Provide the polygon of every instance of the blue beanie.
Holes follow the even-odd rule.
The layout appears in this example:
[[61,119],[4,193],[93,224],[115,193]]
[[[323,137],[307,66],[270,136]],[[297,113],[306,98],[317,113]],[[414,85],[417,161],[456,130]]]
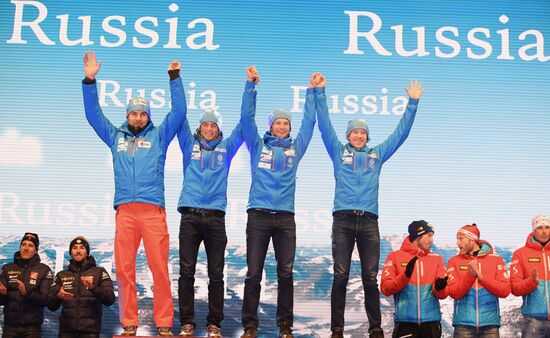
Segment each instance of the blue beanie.
[[214,110],[210,109],[205,109],[202,114],[201,114],[199,119],[200,125],[201,125],[206,122],[211,122],[215,123],[218,127],[219,130],[221,130],[222,124],[222,118],[220,113]]
[[271,129],[273,122],[277,119],[281,119],[279,118],[287,119],[289,122],[291,126],[292,124],[292,117],[290,113],[284,110],[278,109],[277,109],[270,113],[268,120],[268,125],[269,129]]
[[434,229],[432,225],[423,220],[418,220],[420,221],[415,221],[410,224],[408,228],[409,238],[412,243],[415,239],[416,239],[427,233],[434,232]]
[[151,116],[150,107],[149,101],[142,97],[134,97],[129,100],[126,111],[126,117],[130,113],[134,111],[142,111],[146,112],[149,118],[149,120],[151,120]]
[[367,142],[370,141],[370,135],[368,125],[366,121],[362,119],[349,120],[346,132],[346,138],[348,138],[350,133],[355,129],[362,129],[366,131],[367,135]]

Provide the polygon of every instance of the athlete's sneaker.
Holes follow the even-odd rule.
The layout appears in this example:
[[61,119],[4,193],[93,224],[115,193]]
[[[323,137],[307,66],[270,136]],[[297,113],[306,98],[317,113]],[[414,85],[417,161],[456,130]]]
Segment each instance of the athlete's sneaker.
[[213,324],[211,324],[207,326],[207,337],[215,337],[222,338],[221,332],[221,328]]
[[256,334],[257,332],[256,328],[248,327],[250,328],[246,328],[240,338],[256,338]]
[[137,332],[137,326],[129,325],[131,326],[127,326],[123,327],[123,331],[121,334],[121,336],[136,336]]
[[281,323],[279,326],[279,338],[294,338],[291,327],[286,323]]
[[170,327],[158,327],[157,329],[158,331],[158,335],[161,336],[173,336],[173,334]]
[[194,336],[194,325],[189,323],[181,326],[181,330],[179,334],[179,336]]

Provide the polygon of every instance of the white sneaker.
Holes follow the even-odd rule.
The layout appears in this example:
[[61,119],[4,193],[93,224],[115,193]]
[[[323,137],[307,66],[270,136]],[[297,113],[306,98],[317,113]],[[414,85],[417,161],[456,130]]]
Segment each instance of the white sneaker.
[[207,337],[216,337],[220,338],[222,337],[221,332],[221,328],[213,324],[211,324],[207,326]]
[[185,325],[181,326],[181,331],[179,334],[179,336],[194,336],[194,325],[192,324],[183,324]]

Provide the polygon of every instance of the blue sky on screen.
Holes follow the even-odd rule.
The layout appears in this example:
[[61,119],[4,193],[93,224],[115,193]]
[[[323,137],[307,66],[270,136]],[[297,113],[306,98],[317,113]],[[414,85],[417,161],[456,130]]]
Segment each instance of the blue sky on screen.
[[[262,133],[266,126],[268,113],[277,107],[293,111],[293,136],[299,128],[304,91],[298,88],[307,85],[311,73],[319,71],[326,75],[331,119],[343,142],[346,122],[359,116],[368,119],[373,146],[383,141],[398,123],[402,110],[395,108],[407,97],[404,88],[410,79],[420,79],[427,89],[409,139],[384,167],[380,190],[380,227],[382,235],[401,234],[412,220],[425,219],[435,224],[440,241],[452,245],[457,227],[476,221],[486,239],[499,244],[523,243],[533,214],[550,212],[548,169],[550,162],[549,54],[550,26],[548,1],[497,1],[467,3],[434,1],[393,3],[378,1],[287,1],[269,2],[247,1],[142,1],[106,2],[2,1],[0,5],[0,60],[2,112],[0,116],[0,233],[35,231],[59,238],[84,231],[98,237],[110,237],[114,234],[112,205],[113,179],[109,152],[84,119],[80,81],[83,77],[82,54],[92,48],[104,62],[98,78],[107,94],[120,87],[115,96],[105,96],[104,112],[115,125],[123,123],[126,97],[143,92],[149,99],[154,92],[153,122],[159,124],[169,108],[167,65],[171,60],[180,59],[189,107],[188,115],[194,130],[202,107],[214,105],[223,113],[226,136],[238,120],[246,65],[257,65],[262,79],[258,89],[257,123]],[[332,165],[317,130],[298,172],[296,200],[299,245],[329,245],[334,181]],[[248,155],[243,147],[235,160],[230,177],[228,223],[229,240],[238,243],[244,239],[249,177]],[[175,209],[182,183],[181,156],[175,140],[169,152],[166,175],[166,195],[170,233],[177,235],[179,215]],[[62,21],[68,22],[67,40],[75,41],[82,37],[82,21],[90,20],[89,45],[63,43]],[[104,29],[105,19],[114,16],[109,24],[125,34],[124,39]],[[38,20],[44,16],[35,26],[44,31],[41,39],[33,28],[16,23]],[[209,49],[204,37],[192,37],[201,33],[212,39]],[[424,32],[421,44],[417,32]],[[135,29],[141,19],[143,29]],[[399,52],[400,36],[404,52]],[[403,54],[417,50],[416,56]],[[213,30],[205,33],[208,22]]]

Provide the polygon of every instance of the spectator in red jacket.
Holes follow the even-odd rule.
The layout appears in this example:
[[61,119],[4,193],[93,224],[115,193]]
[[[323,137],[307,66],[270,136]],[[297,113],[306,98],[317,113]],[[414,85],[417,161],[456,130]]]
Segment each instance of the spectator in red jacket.
[[510,293],[511,287],[508,275],[502,258],[493,252],[492,246],[487,242],[480,239],[480,232],[476,224],[464,226],[457,231],[457,244],[460,253],[449,260],[447,273],[449,277],[447,290],[450,296],[455,300],[453,322],[455,338],[498,338],[500,323],[499,303],[498,298],[506,298]]
[[525,245],[514,252],[510,268],[511,274],[511,288],[514,295],[523,297],[522,312],[524,318],[522,332],[522,337],[536,338],[543,337],[550,337],[550,315],[549,310],[550,304],[548,298],[549,297],[548,286],[550,282],[550,266],[549,262],[550,258],[546,252],[549,248],[548,244],[550,240],[550,218],[546,215],[536,215],[532,221],[532,231],[528,236]]
[[434,227],[423,220],[412,222],[408,228],[409,235],[404,240],[400,249],[389,254],[386,260],[382,274],[381,289],[382,293],[387,296],[394,295],[395,311],[394,316],[395,324],[393,337],[413,337],[434,338],[441,337],[441,316],[439,300],[447,297],[447,281],[443,260],[441,256],[430,252],[434,234]]

